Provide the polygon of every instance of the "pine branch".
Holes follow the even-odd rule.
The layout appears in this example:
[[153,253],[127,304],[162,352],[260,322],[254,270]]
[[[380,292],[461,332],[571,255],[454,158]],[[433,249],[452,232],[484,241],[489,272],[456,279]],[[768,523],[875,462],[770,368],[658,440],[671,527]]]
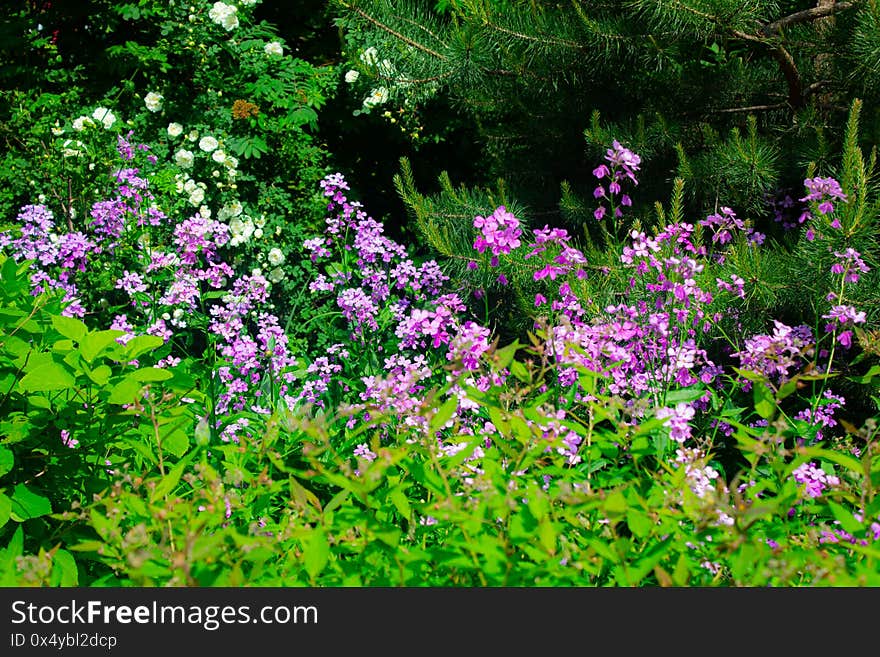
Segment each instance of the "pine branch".
[[442,61],[446,61],[446,56],[427,47],[409,38],[365,12],[359,8],[345,2],[340,2],[340,5],[353,12],[382,30],[388,33],[414,48],[438,59]]
[[859,5],[859,0],[848,2],[832,2],[829,4],[824,4],[820,3],[818,6],[791,14],[762,27],[761,32],[768,37],[779,33],[784,29],[793,25],[800,24],[816,20],[830,16],[836,13],[850,9]]

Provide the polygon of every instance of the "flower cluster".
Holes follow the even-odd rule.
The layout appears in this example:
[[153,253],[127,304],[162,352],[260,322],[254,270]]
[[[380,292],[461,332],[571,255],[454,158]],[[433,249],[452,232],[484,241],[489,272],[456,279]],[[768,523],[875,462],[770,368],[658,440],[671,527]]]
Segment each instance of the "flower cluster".
[[[306,402],[322,407],[328,397],[344,396],[352,424],[381,413],[404,425],[424,432],[426,425],[424,392],[431,386],[443,382],[436,374],[446,362],[459,374],[478,372],[483,366],[483,356],[489,349],[489,330],[462,316],[468,310],[458,294],[444,291],[444,285],[448,279],[436,262],[431,260],[418,264],[410,258],[405,248],[384,234],[384,226],[369,216],[358,201],[349,201],[346,195],[349,186],[341,174],[331,174],[321,181],[322,194],[328,200],[326,225],[323,236],[306,240],[303,245],[317,265],[337,256],[324,273],[319,274],[308,288],[314,293],[332,293],[346,323],[348,340],[355,345],[362,361],[368,352],[383,354],[380,368],[371,367],[359,377],[360,386],[349,386],[342,367],[356,369],[359,364],[350,360],[344,364],[330,354],[318,356],[312,364],[326,362],[327,366],[308,370],[311,376],[302,382],[300,394],[289,399],[289,403]],[[495,233],[516,230],[516,220],[510,221],[502,211],[496,214],[501,220],[490,238],[498,252],[518,246],[512,236],[495,238]],[[468,403],[464,394],[454,418],[465,412]],[[450,395],[462,390],[453,386]]]
[[209,12],[209,18],[215,23],[219,25],[229,32],[239,26],[239,20],[237,14],[238,10],[236,6],[223,3],[218,1],[214,3]]
[[[613,218],[619,218],[623,216],[622,206],[631,206],[632,202],[628,194],[623,193],[621,183],[628,180],[634,185],[639,184],[635,173],[640,169],[641,157],[614,140],[611,148],[607,149],[605,159],[611,166],[602,164],[593,170],[593,175],[601,181],[607,178],[608,182],[602,182],[594,189],[594,198],[599,199],[607,199],[611,204]],[[594,212],[594,217],[598,220],[603,219],[608,211],[604,204],[600,204]],[[616,203],[619,196],[619,205]]]
[[807,497],[812,498],[820,497],[827,488],[840,485],[840,481],[838,477],[834,475],[829,475],[821,468],[812,463],[804,463],[792,472],[792,476],[797,483],[804,485],[804,492]]
[[473,246],[481,254],[485,252],[487,248],[492,251],[492,265],[497,267],[498,261],[497,256],[510,253],[521,245],[520,238],[522,234],[518,219],[503,206],[499,206],[489,217],[476,216],[473,223],[474,227],[480,231]]

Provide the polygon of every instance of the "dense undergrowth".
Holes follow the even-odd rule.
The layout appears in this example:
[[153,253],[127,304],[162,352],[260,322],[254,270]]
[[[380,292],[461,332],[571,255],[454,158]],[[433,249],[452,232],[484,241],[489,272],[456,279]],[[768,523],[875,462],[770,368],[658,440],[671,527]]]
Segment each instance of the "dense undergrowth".
[[[851,586],[880,585],[880,449],[878,445],[877,220],[876,156],[859,145],[861,100],[852,101],[838,163],[829,171],[806,167],[801,191],[777,204],[778,231],[770,236],[722,202],[713,213],[692,217],[681,177],[672,182],[668,201],[636,213],[644,158],[614,139],[592,167],[593,212],[583,234],[534,220],[504,189],[474,192],[445,183],[441,192],[470,210],[465,216],[433,212],[436,199],[420,196],[406,160],[394,180],[425,240],[418,250],[393,239],[316,147],[314,118],[337,71],[293,59],[271,26],[249,22],[252,2],[169,9],[163,37],[187,39],[192,24],[205,45],[249,62],[220,72],[191,69],[216,83],[191,105],[158,86],[119,90],[119,98],[77,92],[77,111],[63,115],[58,98],[36,95],[49,104],[28,139],[6,152],[6,177],[20,177],[0,198],[8,213],[0,227],[0,583],[7,586]],[[780,275],[793,261],[803,266],[797,282]],[[164,45],[147,54],[130,45],[127,52],[155,62]],[[269,165],[291,150],[297,154],[282,170]],[[251,100],[223,96],[247,83]],[[778,292],[788,285],[800,290],[796,305]],[[285,187],[285,177],[304,160],[300,178]],[[201,101],[215,109],[195,120]],[[28,122],[21,110],[6,125]]]

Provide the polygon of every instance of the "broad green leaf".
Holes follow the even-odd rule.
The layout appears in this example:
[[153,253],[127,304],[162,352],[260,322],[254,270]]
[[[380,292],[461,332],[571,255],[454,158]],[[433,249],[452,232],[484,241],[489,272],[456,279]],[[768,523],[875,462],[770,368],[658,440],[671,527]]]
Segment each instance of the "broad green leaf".
[[153,367],[147,367],[138,369],[130,375],[134,379],[141,382],[158,382],[167,380],[172,378],[173,374],[167,370]]
[[396,487],[389,493],[389,497],[397,510],[403,518],[409,519],[411,515],[411,509],[408,498],[406,497],[404,488],[400,487]]
[[858,459],[841,452],[825,449],[818,447],[804,447],[799,450],[799,453],[829,461],[846,468],[855,473],[862,473],[863,469],[862,465]]
[[53,565],[52,578],[53,585],[65,587],[74,586],[78,585],[78,572],[76,562],[71,553],[60,548],[54,555],[52,562]]
[[0,446],[0,477],[1,477],[10,471],[14,464],[14,455],[12,451],[6,447]]
[[318,527],[311,531],[307,539],[303,542],[304,558],[304,564],[307,572],[313,578],[319,574],[325,567],[329,559],[329,544],[323,529]]
[[114,345],[119,346],[116,339],[125,335],[125,332],[120,330],[105,330],[103,331],[91,332],[82,338],[80,342],[80,353],[87,363],[92,363],[94,359],[109,347]]
[[108,402],[114,404],[130,404],[135,400],[145,385],[135,379],[129,374],[113,387],[108,398]]
[[834,501],[828,500],[828,504],[832,512],[844,530],[851,534],[858,534],[863,530],[863,526],[861,522],[856,519],[850,511]]
[[628,507],[627,502],[623,494],[620,490],[613,490],[607,497],[604,502],[603,507],[607,514],[612,515],[621,515],[625,513]]
[[47,498],[34,492],[24,484],[18,484],[15,488],[11,500],[11,515],[12,519],[18,522],[51,514],[52,510],[50,500]]
[[137,358],[141,355],[163,345],[164,341],[161,337],[150,335],[143,335],[132,338],[126,345],[126,359],[133,360]]
[[43,392],[64,390],[74,387],[76,379],[61,365],[54,362],[46,362],[29,371],[19,382],[19,389],[24,392]]
[[5,549],[0,550],[0,586],[5,587],[11,587],[18,584],[16,577],[17,573],[16,564],[17,558],[21,556],[23,552],[24,535],[21,524],[16,529],[9,543]]
[[112,371],[110,367],[106,365],[100,365],[93,370],[86,367],[84,368],[89,378],[95,383],[100,386],[106,385],[112,373]]
[[0,528],[2,528],[9,520],[11,516],[12,504],[10,498],[3,493],[0,493]]
[[167,435],[162,438],[162,448],[164,452],[171,454],[178,458],[185,454],[189,447],[189,439],[185,431],[177,430]]
[[88,328],[83,322],[78,319],[61,315],[52,316],[51,321],[54,328],[63,336],[79,342],[88,332]]
[[538,535],[540,543],[549,554],[555,554],[556,550],[556,543],[557,533],[554,528],[552,521],[545,517],[538,525]]
[[633,507],[629,507],[626,512],[627,524],[634,535],[638,537],[645,537],[649,535],[653,528],[653,524],[650,518],[643,512]]
[[773,418],[776,408],[776,403],[773,392],[767,385],[762,382],[758,381],[753,384],[753,401],[756,412],[764,419],[769,420]]

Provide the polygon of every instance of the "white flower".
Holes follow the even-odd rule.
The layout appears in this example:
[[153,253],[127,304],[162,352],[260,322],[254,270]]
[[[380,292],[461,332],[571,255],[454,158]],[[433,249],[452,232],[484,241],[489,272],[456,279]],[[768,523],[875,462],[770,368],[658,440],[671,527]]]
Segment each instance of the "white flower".
[[364,51],[360,56],[361,61],[365,64],[369,66],[375,65],[378,55],[376,48],[371,46]]
[[152,112],[156,112],[160,110],[162,105],[163,96],[156,92],[148,92],[144,98],[144,102],[147,109]]
[[192,178],[188,178],[185,183],[183,189],[187,194],[192,194],[197,188],[197,184]]
[[[238,166],[239,160],[233,156],[227,156],[225,161],[225,165],[231,169],[235,169]],[[230,171],[230,175],[234,175],[234,172]]]
[[195,206],[199,206],[203,202],[205,194],[204,190],[200,187],[197,187],[190,195],[188,200],[191,205]]
[[345,82],[350,84],[355,82],[359,76],[359,71],[352,69],[347,71],[344,77]]
[[278,267],[269,272],[267,277],[270,282],[275,283],[279,283],[284,277],[284,271],[279,267]]
[[76,119],[72,122],[73,129],[79,132],[83,131],[87,127],[95,127],[95,122],[90,118],[85,116],[81,116]]
[[254,230],[253,236],[257,239],[259,239],[263,237],[264,233],[262,229],[258,228]]
[[246,216],[232,218],[229,224],[230,232],[232,236],[230,240],[230,245],[235,246],[248,241],[254,233],[254,225],[250,217]]
[[283,48],[279,41],[273,41],[268,43],[264,47],[264,53],[268,56],[283,56]]
[[199,136],[199,135],[198,131],[194,129],[195,130],[192,130],[188,133],[187,138],[189,141],[194,142],[198,140]]
[[213,22],[221,26],[228,31],[238,27],[239,23],[237,16],[237,7],[220,2],[215,2],[209,12],[209,16]]
[[193,152],[185,149],[179,149],[175,154],[175,163],[182,168],[189,168],[193,166],[194,158]]
[[375,105],[381,104],[387,101],[389,96],[387,88],[381,86],[371,90],[370,94],[363,102],[363,107],[369,108]]
[[83,148],[85,148],[85,144],[78,140],[66,139],[62,145],[62,152],[65,157],[78,157],[84,154]]
[[174,122],[170,122],[167,128],[167,132],[170,137],[175,138],[181,135],[183,131],[183,127],[180,123]]
[[110,129],[116,120],[115,115],[107,108],[97,107],[92,114],[92,118],[97,121],[101,122],[105,129]]
[[203,217],[207,219],[211,219],[212,212],[210,208],[206,205],[202,205],[199,209],[199,214]]
[[220,221],[239,216],[243,211],[243,206],[239,200],[235,200],[230,203],[222,207],[218,212],[217,217]]
[[59,123],[56,119],[54,126],[51,130],[51,131],[54,136],[59,136],[64,133],[64,129],[59,126]]
[[277,247],[270,250],[267,256],[269,263],[273,266],[278,266],[283,263],[285,259],[285,254]]
[[218,148],[219,144],[217,140],[213,136],[207,135],[200,139],[199,143],[199,147],[202,151],[207,152],[213,151]]
[[250,6],[255,4],[260,0],[240,0],[242,6]]
[[[212,154],[212,158],[216,163],[221,164],[225,163],[227,157],[225,152],[221,149],[216,149]],[[218,173],[219,176],[219,170]]]

